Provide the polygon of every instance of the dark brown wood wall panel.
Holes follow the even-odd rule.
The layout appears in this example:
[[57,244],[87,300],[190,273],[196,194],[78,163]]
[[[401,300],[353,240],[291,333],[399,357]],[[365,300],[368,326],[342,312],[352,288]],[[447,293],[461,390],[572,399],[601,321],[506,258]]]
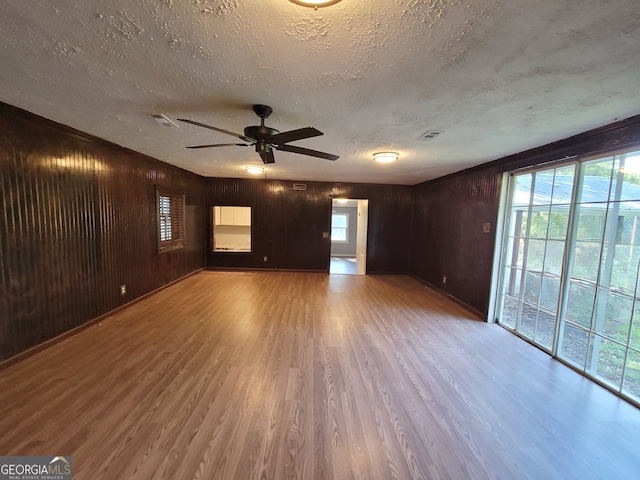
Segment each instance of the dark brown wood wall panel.
[[[235,253],[211,253],[211,220],[210,213],[207,221],[208,251],[207,266],[214,268],[263,268],[276,269],[327,270],[330,252],[330,240],[323,237],[323,232],[330,232],[331,196],[369,200],[367,273],[404,273],[408,271],[408,258],[413,188],[409,186],[264,180],[209,178],[207,182],[207,199],[208,209],[214,205],[243,205],[252,207],[252,250],[251,254]],[[307,187],[305,191],[293,191],[293,183],[304,183]]]
[[[496,167],[480,172],[473,172],[423,184],[416,187],[415,198],[410,272],[422,280],[446,292],[481,313],[487,313],[490,290],[490,283],[501,176]],[[484,223],[490,224],[490,233],[484,233]],[[442,282],[446,275],[446,283]]]
[[[65,332],[204,266],[204,179],[163,163],[82,134],[6,105],[0,104],[0,162],[2,203],[0,209],[0,360],[8,358]],[[158,254],[156,240],[155,183],[185,191],[187,199],[188,246],[183,250]],[[118,287],[123,284],[127,286],[127,295],[121,296]]]

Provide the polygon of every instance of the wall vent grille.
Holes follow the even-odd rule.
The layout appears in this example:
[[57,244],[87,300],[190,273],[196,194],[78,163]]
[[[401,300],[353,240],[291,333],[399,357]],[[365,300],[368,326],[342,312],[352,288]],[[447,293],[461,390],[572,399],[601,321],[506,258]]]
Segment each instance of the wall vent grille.
[[293,190],[302,191],[306,191],[307,187],[307,185],[305,184],[300,184],[294,183],[293,186]]

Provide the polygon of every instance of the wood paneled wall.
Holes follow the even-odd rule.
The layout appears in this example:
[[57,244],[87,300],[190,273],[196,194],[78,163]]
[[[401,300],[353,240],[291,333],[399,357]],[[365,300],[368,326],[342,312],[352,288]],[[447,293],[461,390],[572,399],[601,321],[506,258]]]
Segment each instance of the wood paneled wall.
[[[489,302],[491,272],[499,198],[501,173],[496,167],[480,171],[464,173],[416,186],[411,249],[411,274],[456,298],[480,313],[486,314]],[[489,232],[485,232],[485,224],[488,224]],[[442,279],[446,275],[446,284]]]
[[[0,103],[0,186],[2,199],[0,206],[0,360],[10,357],[74,328],[204,266],[204,178],[78,132]],[[186,193],[188,247],[182,250],[157,254],[155,187],[157,183]],[[120,295],[120,285],[126,285],[127,295]]]
[[[495,232],[503,173],[525,167],[562,161],[568,158],[601,153],[623,148],[640,147],[640,115],[556,142],[498,160],[455,174],[415,186],[410,273],[459,300],[483,315],[487,316],[490,301],[491,271],[495,246]],[[484,233],[483,226],[486,222],[490,224],[490,233]],[[442,280],[443,275],[448,278],[445,284]]]
[[[206,194],[208,210],[214,205],[240,205],[252,207],[252,250],[251,254],[235,253],[211,253],[211,216],[207,220],[208,252],[207,266],[214,268],[258,268],[316,270],[327,271],[329,267],[330,238],[323,238],[323,232],[330,232],[331,196],[337,197],[369,200],[367,263],[367,273],[406,273],[408,269],[413,191],[412,186],[331,183],[241,179],[209,178],[207,182]],[[293,190],[294,183],[305,183],[306,191]]]

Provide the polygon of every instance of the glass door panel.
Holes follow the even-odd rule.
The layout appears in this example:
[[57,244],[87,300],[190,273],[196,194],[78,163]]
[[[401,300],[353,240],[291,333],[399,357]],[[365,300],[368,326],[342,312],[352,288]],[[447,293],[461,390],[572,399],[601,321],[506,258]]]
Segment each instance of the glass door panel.
[[562,272],[563,259],[565,246],[565,242],[556,240],[548,240],[546,244],[544,263],[544,273],[553,275],[559,277]]
[[605,383],[619,390],[621,384],[626,350],[624,346],[598,335],[591,334],[590,339],[590,345],[588,359],[586,368],[586,372]]
[[563,336],[558,355],[581,370],[585,368],[586,357],[589,337],[587,330],[575,327],[571,324],[565,324],[563,328]]
[[565,166],[516,175],[511,178],[511,192],[509,214],[506,232],[502,288],[498,322],[546,350],[552,351],[557,319],[557,312],[561,289],[561,277],[574,179],[575,166]]
[[629,337],[629,347],[626,360],[623,384],[623,391],[633,397],[640,399],[640,301],[638,301],[639,293],[636,293],[632,320],[632,324]]
[[[624,392],[627,384],[637,396],[638,366],[634,364],[635,351],[628,348],[631,344],[637,297],[638,270],[640,255],[636,232],[640,213],[640,203],[634,199],[640,197],[640,177],[632,172],[632,166],[640,166],[640,157],[625,154],[584,162],[580,169],[580,186],[575,207],[577,222],[575,240],[571,255],[570,288],[565,316],[560,323],[562,341],[559,356],[577,365],[589,375],[616,390]],[[584,335],[588,335],[587,356],[576,353],[585,348]],[[577,336],[576,329],[582,332]]]
[[640,351],[636,350],[630,349],[627,356],[623,386],[623,391],[629,395],[638,399],[640,399]]
[[600,289],[598,296],[598,301],[596,305],[596,321],[591,329],[596,333],[607,337],[622,344],[626,344],[629,332],[631,321],[631,314],[633,307],[633,297],[626,295],[622,295],[606,289]]

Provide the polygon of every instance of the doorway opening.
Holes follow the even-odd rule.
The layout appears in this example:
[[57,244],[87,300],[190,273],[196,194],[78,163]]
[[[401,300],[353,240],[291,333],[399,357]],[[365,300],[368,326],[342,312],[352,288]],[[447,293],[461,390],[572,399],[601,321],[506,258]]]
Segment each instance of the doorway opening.
[[366,274],[367,229],[368,225],[368,200],[348,199],[332,199],[331,229],[331,254],[329,271],[333,274],[341,274],[362,275]]

